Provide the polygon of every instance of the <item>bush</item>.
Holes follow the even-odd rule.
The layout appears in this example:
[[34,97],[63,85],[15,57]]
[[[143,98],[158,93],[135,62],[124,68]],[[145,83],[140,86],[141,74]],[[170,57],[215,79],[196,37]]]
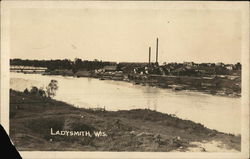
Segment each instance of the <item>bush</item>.
[[38,87],[32,86],[31,90],[29,92],[27,88],[22,92],[27,95],[29,94],[33,95],[37,95],[38,97],[38,95],[42,97],[46,97],[46,93],[43,88],[38,88],[40,89],[36,88]]
[[49,98],[52,97],[54,97],[56,94],[56,92],[58,88],[58,82],[55,80],[51,80],[51,81],[47,87],[46,88],[46,92]]
[[31,91],[30,89],[30,94],[35,95],[37,95],[39,90],[38,89],[37,87],[33,86],[32,87]]
[[25,93],[23,94],[27,94],[25,95],[29,94],[29,92],[27,88],[23,91]]
[[38,91],[39,96],[44,97],[46,97],[46,93],[41,87]]

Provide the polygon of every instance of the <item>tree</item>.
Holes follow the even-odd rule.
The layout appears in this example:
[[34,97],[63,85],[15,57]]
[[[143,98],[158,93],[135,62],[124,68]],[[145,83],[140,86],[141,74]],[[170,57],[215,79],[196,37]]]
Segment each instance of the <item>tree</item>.
[[46,97],[46,93],[43,88],[40,88],[38,91],[39,96],[44,97]]
[[51,81],[47,87],[46,88],[48,97],[50,98],[55,96],[56,94],[56,92],[58,88],[58,82],[55,80],[51,80]]
[[237,70],[241,70],[241,63],[237,62],[239,63],[235,64],[235,69]]
[[23,91],[26,95],[29,94],[29,92],[27,88]]
[[35,95],[39,94],[38,93],[38,88],[34,86],[33,85],[30,91],[30,94]]
[[81,59],[77,58],[75,58],[74,62],[74,66],[76,67],[73,67],[77,70],[79,70],[82,66],[83,63]]

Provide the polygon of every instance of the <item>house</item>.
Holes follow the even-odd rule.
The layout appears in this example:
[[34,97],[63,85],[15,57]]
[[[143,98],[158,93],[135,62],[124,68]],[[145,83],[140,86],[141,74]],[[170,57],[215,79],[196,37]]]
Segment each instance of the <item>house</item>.
[[19,66],[11,65],[10,67],[10,71],[13,72],[17,72],[32,73],[43,73],[48,69],[45,67],[41,67],[27,66]]
[[225,69],[232,70],[233,70],[234,66],[235,65],[229,64],[224,66],[227,68]]
[[117,70],[117,66],[115,65],[113,66],[104,66],[103,70],[106,72],[115,72]]
[[180,75],[187,70],[186,69],[185,67],[180,67],[182,68],[178,68],[172,71],[171,70],[171,74],[176,75]]
[[78,77],[87,77],[91,76],[91,73],[88,71],[84,70],[80,70],[78,71],[74,74]]
[[190,66],[190,67],[194,65],[194,62],[184,62],[183,64],[186,66]]
[[215,63],[208,63],[207,66],[212,67],[216,66],[215,65]]
[[57,75],[69,76],[73,76],[73,74],[74,74],[72,70],[64,69],[57,69],[53,71],[52,74]]
[[224,66],[224,63],[220,62],[219,62],[214,65],[222,67]]
[[116,72],[112,77],[113,80],[123,80],[124,78],[123,73],[121,72]]

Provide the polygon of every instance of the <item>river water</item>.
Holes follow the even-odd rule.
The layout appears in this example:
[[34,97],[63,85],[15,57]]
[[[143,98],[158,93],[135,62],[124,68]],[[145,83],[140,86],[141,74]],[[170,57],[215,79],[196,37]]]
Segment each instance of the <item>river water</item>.
[[77,107],[94,108],[98,107],[103,108],[104,106],[106,110],[126,110],[140,108],[147,108],[161,112],[170,114],[174,114],[179,118],[191,120],[202,124],[209,128],[228,133],[240,134],[241,130],[240,121],[241,113],[241,98],[236,98],[216,96],[197,92],[185,91],[178,91],[178,92],[167,89],[158,88],[147,86],[134,85],[131,83],[120,81],[102,80],[91,78],[80,78],[57,76],[45,76],[38,74],[27,74],[10,72],[10,87],[15,90],[22,91],[26,88],[33,86],[41,87],[45,88],[49,84],[52,79],[57,80],[59,87],[54,98],[57,100],[63,101],[76,106]]

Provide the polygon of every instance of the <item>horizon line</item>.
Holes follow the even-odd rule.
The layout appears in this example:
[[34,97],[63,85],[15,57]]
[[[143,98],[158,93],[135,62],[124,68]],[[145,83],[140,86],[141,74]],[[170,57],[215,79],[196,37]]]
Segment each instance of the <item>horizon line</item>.
[[[81,59],[83,61],[94,61],[96,60],[100,62],[100,61],[103,62],[121,63],[148,63],[148,61],[143,62],[141,61],[119,61],[105,60],[95,59],[91,60],[87,59],[75,58],[76,59]],[[197,64],[201,63],[199,64],[204,63],[221,63],[228,64],[232,64],[234,63],[229,63],[221,61],[211,62],[212,61],[208,62],[201,62],[189,61],[185,61],[185,60],[181,62],[174,61],[168,62],[166,61],[162,62],[158,62],[159,63],[163,64],[163,63],[167,62],[165,63],[179,63],[192,62]],[[60,59],[62,58],[52,59],[29,59],[25,58],[27,59],[17,58],[10,58],[10,60],[18,59],[23,60],[29,60],[33,61],[31,60],[36,61],[34,60],[40,61],[61,60],[68,60],[73,62],[74,60],[68,58]],[[234,62],[235,64],[240,63],[242,62],[240,61],[236,61],[238,62]],[[155,62],[151,62],[152,64],[155,63],[157,63]]]

